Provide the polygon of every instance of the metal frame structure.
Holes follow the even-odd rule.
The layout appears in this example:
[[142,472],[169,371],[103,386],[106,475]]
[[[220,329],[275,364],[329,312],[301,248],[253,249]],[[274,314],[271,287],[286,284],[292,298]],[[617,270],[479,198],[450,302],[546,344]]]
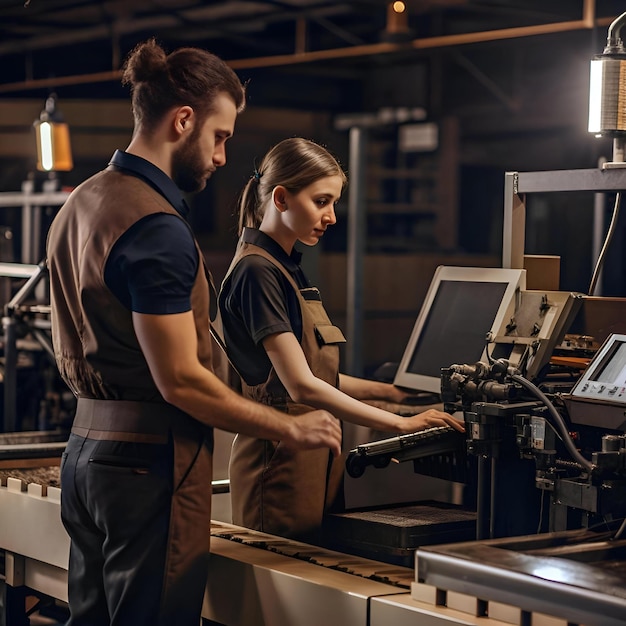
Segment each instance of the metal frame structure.
[[[25,299],[31,295],[46,273],[45,264],[40,262],[39,249],[41,245],[41,223],[42,209],[46,207],[61,206],[69,196],[69,192],[57,190],[58,180],[53,178],[42,182],[43,192],[35,192],[35,182],[32,178],[22,182],[22,190],[18,192],[0,192],[0,208],[21,207],[21,263],[0,263],[0,278],[19,278],[28,279],[7,304],[3,313],[2,324],[4,339],[4,372],[3,383],[4,387],[3,418],[0,430],[7,431],[15,431],[17,424],[17,331],[18,321],[16,317]],[[46,351],[51,355],[51,348],[45,334],[48,324],[42,320],[36,322],[32,330],[35,337]]]
[[[18,357],[17,340],[19,320],[19,316],[23,309],[23,303],[33,292],[43,278],[48,276],[45,261],[37,265],[4,263],[0,265],[0,276],[7,277],[24,278],[28,279],[6,305],[2,320],[4,351],[4,375],[3,379],[4,393],[2,430],[6,432],[16,431],[17,422],[17,363]],[[32,334],[53,359],[51,341],[45,333],[49,328],[49,322],[45,320],[35,320],[31,326]],[[50,305],[35,305],[27,308],[30,312],[49,313]]]
[[61,206],[69,196],[69,192],[57,190],[58,181],[54,179],[43,181],[43,192],[35,192],[35,181],[30,179],[22,182],[22,192],[0,192],[0,208],[21,207],[22,211],[21,220],[21,263],[35,264],[40,260],[38,251],[41,241],[41,211],[43,207]]
[[502,268],[524,268],[525,227],[526,219],[526,194],[530,193],[575,191],[610,192],[626,190],[626,169],[620,168],[598,169],[542,171],[536,172],[509,172],[505,173]]

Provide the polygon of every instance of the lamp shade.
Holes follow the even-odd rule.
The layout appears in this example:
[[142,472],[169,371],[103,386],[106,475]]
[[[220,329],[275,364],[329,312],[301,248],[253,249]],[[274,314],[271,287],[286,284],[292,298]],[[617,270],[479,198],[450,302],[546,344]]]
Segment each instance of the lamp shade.
[[56,95],[52,94],[47,100],[38,120],[34,122],[37,150],[37,169],[44,172],[59,171],[70,171],[73,167],[69,128],[56,107]]
[[590,75],[589,123],[587,131],[600,135],[616,136],[626,133],[626,55],[600,55],[591,60]]

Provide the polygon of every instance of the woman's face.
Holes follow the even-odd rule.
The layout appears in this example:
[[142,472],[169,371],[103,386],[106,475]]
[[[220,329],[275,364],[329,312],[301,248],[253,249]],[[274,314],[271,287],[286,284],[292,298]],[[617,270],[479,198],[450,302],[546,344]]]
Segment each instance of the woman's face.
[[297,193],[293,194],[285,190],[282,197],[283,203],[277,205],[281,211],[281,221],[296,239],[306,245],[312,246],[317,244],[325,232],[327,227],[336,223],[335,206],[341,195],[342,189],[342,179],[338,174],[319,179],[301,190]]

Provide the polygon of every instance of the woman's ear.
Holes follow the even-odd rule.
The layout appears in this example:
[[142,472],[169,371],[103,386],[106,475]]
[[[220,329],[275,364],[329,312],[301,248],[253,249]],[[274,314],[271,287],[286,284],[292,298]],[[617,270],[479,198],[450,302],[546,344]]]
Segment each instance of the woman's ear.
[[281,185],[277,185],[273,190],[272,195],[272,199],[275,206],[278,211],[282,213],[287,209],[287,203],[286,199],[287,191],[285,187]]

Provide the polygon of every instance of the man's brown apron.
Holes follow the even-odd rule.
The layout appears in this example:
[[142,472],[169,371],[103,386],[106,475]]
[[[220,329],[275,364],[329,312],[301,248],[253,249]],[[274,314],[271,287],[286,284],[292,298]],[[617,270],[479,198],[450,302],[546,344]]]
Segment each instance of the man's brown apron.
[[[56,304],[53,319],[53,338],[59,371],[79,399],[71,432],[86,439],[151,444],[173,443],[172,494],[169,503],[169,528],[162,584],[160,623],[168,625],[187,623],[184,616],[198,616],[206,582],[209,553],[213,434],[210,424],[197,421],[163,400],[154,383],[135,336],[131,314],[112,295],[104,283],[104,265],[108,252],[117,239],[141,218],[154,213],[168,213],[181,217],[171,204],[142,180],[109,167],[81,185],[81,192],[73,194],[57,216],[49,231],[47,247],[51,279],[51,295]],[[200,248],[196,245],[200,262],[191,295],[192,307],[198,342],[198,358],[207,369],[211,369],[212,354],[209,331],[210,279]],[[79,586],[85,581],[76,580],[72,585]],[[129,206],[128,197],[136,199]]]
[[176,616],[190,608],[185,605],[185,598],[202,598],[206,578],[209,550],[211,504],[212,442],[203,437],[203,429],[210,436],[211,432],[172,405],[126,401],[114,401],[79,398],[71,433],[90,439],[159,444],[167,443],[171,436],[174,445],[173,492],[171,503],[168,544],[160,614],[162,624],[177,623]]
[[[233,523],[277,535],[314,541],[321,526],[324,512],[343,505],[343,458],[334,458],[328,449],[294,451],[280,441],[259,440],[239,434],[234,440],[229,468]],[[346,341],[339,328],[333,326],[324,309],[318,290],[314,288],[300,289],[286,269],[264,249],[253,244],[240,241],[229,273],[242,258],[252,254],[264,257],[281,270],[298,295],[302,316],[302,348],[313,375],[336,387],[339,379],[339,344]],[[293,403],[272,367],[267,380],[260,385],[248,386],[242,380],[242,391],[244,396],[290,414],[297,415],[312,411],[314,407]]]

